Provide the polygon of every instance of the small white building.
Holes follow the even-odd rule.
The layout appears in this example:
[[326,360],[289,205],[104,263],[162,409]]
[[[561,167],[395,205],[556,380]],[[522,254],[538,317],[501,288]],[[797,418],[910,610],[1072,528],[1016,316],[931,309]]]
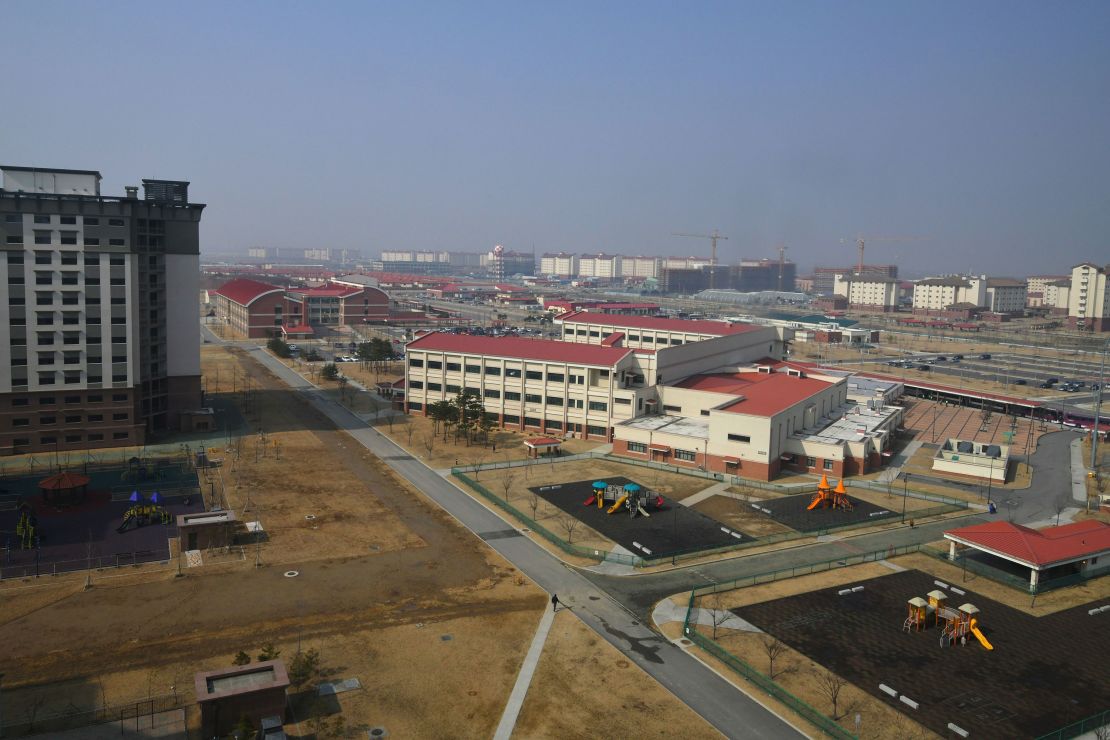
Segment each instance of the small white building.
[[1002,483],[1006,481],[1011,447],[1004,445],[986,444],[953,438],[949,438],[943,443],[934,456],[932,463],[932,470]]

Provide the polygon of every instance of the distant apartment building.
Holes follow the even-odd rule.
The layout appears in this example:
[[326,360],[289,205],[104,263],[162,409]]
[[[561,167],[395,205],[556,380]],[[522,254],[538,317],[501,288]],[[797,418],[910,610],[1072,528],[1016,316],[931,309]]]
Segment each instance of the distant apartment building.
[[857,277],[852,273],[837,275],[834,280],[833,297],[843,297],[847,308],[853,310],[881,312],[892,312],[898,307],[898,280],[894,278],[876,277]]
[[548,276],[566,278],[577,277],[579,273],[579,258],[577,254],[562,252],[556,253],[544,253],[540,259],[540,274]]
[[1068,297],[1068,307],[1067,322],[1070,327],[1091,331],[1110,331],[1110,291],[1107,284],[1110,267],[1101,267],[1089,262],[1075,266],[1072,271]]
[[816,267],[814,271],[812,292],[822,295],[831,296],[834,288],[835,276],[839,274],[854,275],[858,273],[860,278],[898,278],[898,266],[891,264],[883,265],[863,265],[862,271],[858,270],[856,265],[848,267]]
[[257,246],[248,248],[248,258],[263,261],[271,261],[281,259],[281,249],[277,247],[265,247]]
[[379,288],[355,274],[314,288],[285,288],[246,278],[232,280],[211,292],[215,305],[216,318],[246,338],[297,338],[314,335],[321,327],[382,322],[389,317],[389,296]]
[[1066,281],[1070,284],[1070,274],[1068,275],[1041,275],[1031,276],[1026,279],[1027,291],[1027,305],[1030,307],[1041,307],[1045,305],[1045,300],[1048,290],[1050,284],[1058,284],[1062,281]]
[[804,277],[795,277],[795,290],[804,293],[810,293],[814,292],[814,276],[806,276]]
[[382,250],[379,259],[371,262],[371,270],[378,272],[387,272],[418,275],[442,275],[452,273],[451,255],[448,251]]
[[706,268],[713,264],[709,257],[686,256],[670,256],[661,258],[661,269],[680,270],[689,270]]
[[621,265],[621,273],[623,277],[630,278],[658,278],[660,273],[661,257],[636,255],[638,256],[627,256],[623,257]]
[[217,320],[226,324],[243,338],[269,338],[280,336],[285,317],[285,288],[247,278],[237,278],[210,292]]
[[536,273],[536,258],[534,252],[525,252],[503,249],[498,253],[492,250],[481,256],[481,266],[498,279],[502,279],[516,275],[531,276]]
[[987,278],[986,283],[985,299],[987,308],[992,312],[1002,314],[1019,315],[1023,314],[1026,304],[1027,285],[1025,281],[1009,278]]
[[923,279],[915,282],[913,296],[913,313],[933,313],[946,312],[965,308],[969,310],[986,306],[986,276],[976,277],[946,276]]
[[580,255],[578,261],[578,277],[609,281],[620,279],[622,275],[622,256],[601,253],[594,255]]
[[796,265],[792,261],[786,260],[782,261],[769,259],[745,258],[740,261],[738,277],[730,286],[714,286],[718,287],[728,287],[743,292],[774,291],[791,292],[795,290],[796,274]]
[[1047,308],[1051,315],[1067,316],[1070,295],[1071,281],[1070,277],[1047,283],[1044,287],[1043,294],[1039,296],[1030,294],[1027,298],[1027,304],[1031,307]]
[[0,207],[0,282],[6,293],[0,304],[0,342],[7,360],[0,369],[0,454],[143,445],[153,433],[178,429],[186,413],[198,410],[201,403],[198,308],[199,282],[199,225],[204,205],[188,202],[188,182],[144,179],[142,200],[136,187],[126,187],[124,197],[102,196],[97,171],[1,166]]

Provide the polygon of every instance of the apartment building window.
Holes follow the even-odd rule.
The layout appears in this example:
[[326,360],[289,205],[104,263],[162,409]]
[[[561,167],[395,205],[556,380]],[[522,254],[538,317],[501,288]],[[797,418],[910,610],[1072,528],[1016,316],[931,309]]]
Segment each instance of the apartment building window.
[[807,468],[812,468],[816,466],[816,459],[813,457],[806,457],[806,464]]
[[120,218],[109,218],[108,222],[108,226],[117,227],[121,227],[125,225],[124,219]]
[[5,214],[5,223],[22,223],[22,214]]
[[696,452],[687,450],[677,449],[674,450],[674,459],[689,462],[696,462]]
[[415,380],[409,380],[408,386],[412,389],[416,390],[420,390],[424,388],[424,384],[423,381]]
[[682,409],[681,406],[671,405],[664,405],[663,408],[665,412],[674,413],[681,413]]
[[112,398],[113,402],[127,402],[128,398],[127,394],[113,394]]
[[23,238],[21,234],[17,234],[15,235],[8,235],[6,238],[6,243],[10,245],[23,245]]
[[489,388],[484,389],[484,397],[491,399],[500,399],[501,395],[500,390]]
[[461,364],[457,362],[446,362],[446,370],[449,372],[459,372],[461,369]]
[[55,361],[54,353],[50,352],[39,352],[38,355],[38,365],[53,365]]
[[594,411],[607,411],[609,405],[605,402],[597,401],[590,400],[588,406],[589,410]]
[[121,440],[126,439],[130,436],[128,432],[113,432],[113,440]]
[[104,435],[101,433],[91,433],[87,436],[87,440],[91,442],[94,441],[101,441],[104,439]]
[[60,234],[60,243],[63,245],[77,245],[77,232],[73,231],[62,231]]
[[103,414],[88,414],[88,422],[93,423],[103,422]]
[[76,423],[80,423],[82,417],[79,415],[68,415],[64,417],[65,423],[70,424]]
[[427,390],[430,391],[439,392],[443,389],[440,383],[429,382],[427,385]]
[[587,332],[583,329],[579,329],[575,332],[577,336],[585,336]]
[[48,265],[52,264],[52,253],[48,251],[35,251],[34,255],[35,257],[35,265]]
[[42,326],[49,326],[54,324],[54,312],[36,312],[36,324]]
[[53,332],[39,332],[37,335],[37,344],[45,346],[53,346],[55,338]]
[[465,364],[465,372],[477,374],[481,372],[481,366],[474,364]]
[[561,420],[556,420],[548,419],[545,423],[547,429],[552,430],[563,430],[563,424]]
[[65,225],[76,225],[77,221],[76,216],[71,216],[61,215],[60,218],[60,224]]
[[446,393],[451,394],[457,394],[460,390],[460,386],[455,384],[446,384],[445,389]]
[[82,435],[65,435],[65,443],[77,443],[82,441]]
[[126,317],[111,317],[111,325],[126,325],[127,321]]
[[541,423],[539,418],[525,416],[524,419],[524,425],[534,427],[540,427]]
[[47,245],[51,244],[51,235],[49,231],[35,231],[35,236],[34,241],[36,245]]
[[[113,382],[126,382],[128,378],[127,373],[116,373],[118,374],[113,374],[112,378]],[[157,367],[152,365],[151,371],[154,375],[158,373]],[[78,379],[73,382],[79,382],[79,377]]]
[[97,375],[89,374],[86,381],[90,384],[97,384],[102,382],[102,375]]
[[618,398],[620,397],[614,399],[614,403],[618,405],[631,405],[631,399],[627,398]]
[[7,258],[8,264],[13,265],[20,265],[24,264],[24,256],[23,252],[11,252],[13,253],[8,253]]
[[39,397],[39,405],[44,406],[55,405],[56,401],[55,397],[44,397]]
[[103,396],[99,394],[88,395],[87,400],[88,403],[99,403],[103,402]]
[[125,258],[120,255],[111,255],[109,258],[109,266],[125,266]]
[[123,412],[121,413],[113,413],[112,417],[113,421],[126,421],[128,418],[128,413]]
[[507,367],[505,370],[505,377],[511,378],[518,379],[522,377],[522,373],[521,369],[517,368],[511,368]]
[[53,273],[48,271],[35,271],[35,285],[51,285],[53,281]]
[[435,369],[437,370],[442,369],[442,362],[437,360],[429,360],[427,363],[427,369]]
[[647,446],[645,443],[631,442],[627,442],[627,448],[628,452],[637,453],[643,454],[647,452]]
[[827,471],[833,470],[833,460],[825,459],[823,461],[823,469]]
[[727,436],[728,440],[748,444],[752,441],[749,435],[744,435],[729,433]]
[[79,353],[64,353],[64,358],[63,363],[66,365],[75,365],[80,364],[81,360]]
[[21,397],[17,398],[11,398],[11,407],[29,406],[29,399],[25,397]]
[[409,402],[408,406],[411,411],[419,411],[423,409],[423,404],[418,402]]
[[570,327],[564,327],[564,332],[563,332],[565,336],[570,336],[574,335],[574,329]]
[[424,368],[424,360],[420,359],[413,358],[409,360],[409,367],[420,368]]
[[494,366],[487,366],[485,369],[485,374],[489,376],[501,376],[501,368]]
[[81,403],[81,396],[65,396],[63,400],[64,404],[77,404]]
[[531,380],[543,380],[543,372],[534,370],[528,370],[525,374],[526,379]]
[[50,224],[50,215],[43,215],[35,215],[33,220],[35,224]]
[[560,406],[560,407],[564,405],[564,398],[557,396],[548,396],[546,399],[548,405],[555,406]]
[[640,335],[636,334],[629,334],[628,339],[632,342],[637,342],[641,339]]
[[9,285],[24,285],[25,281],[24,277],[20,274],[10,272],[7,281]]
[[548,382],[555,383],[563,383],[565,380],[565,374],[561,373],[549,372],[548,375]]
[[29,418],[16,418],[12,420],[12,427],[20,427],[29,426],[30,422]]
[[569,377],[569,383],[574,384],[581,385],[585,383],[585,375],[571,374]]
[[513,425],[519,424],[521,418],[517,415],[504,414],[502,418],[503,420],[503,424],[508,425],[512,424]]
[[39,373],[38,381],[40,385],[54,385],[56,380],[55,378],[55,374],[51,372],[52,373]]
[[56,444],[57,440],[56,436],[41,436],[40,439],[40,445],[51,445]]
[[92,226],[99,225],[99,217],[89,217],[87,216],[82,219],[85,226]]
[[521,399],[521,395],[519,392],[509,391],[505,391],[504,396],[506,400],[511,401],[515,401],[519,402]]
[[600,436],[605,437],[608,435],[608,431],[605,427],[593,425],[587,425],[587,434],[593,436]]
[[584,403],[582,399],[568,399],[568,406],[572,408],[581,409],[584,407]]
[[[85,247],[94,246],[100,246],[100,239],[95,237],[83,237],[83,243]],[[86,258],[85,264],[90,264],[89,260],[90,259]],[[98,264],[98,259],[91,264]]]
[[481,394],[479,388],[475,387],[470,387],[468,386],[463,388],[463,394],[471,395],[478,398]]
[[525,394],[525,402],[530,403],[537,404],[542,403],[542,396],[538,394],[532,394],[528,393],[530,394]]

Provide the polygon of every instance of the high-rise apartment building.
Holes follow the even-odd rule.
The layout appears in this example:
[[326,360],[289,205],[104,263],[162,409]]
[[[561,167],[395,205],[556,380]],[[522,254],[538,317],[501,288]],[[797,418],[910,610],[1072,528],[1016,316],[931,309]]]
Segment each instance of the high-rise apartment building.
[[142,444],[150,433],[178,428],[181,413],[198,409],[201,404],[198,307],[199,283],[199,225],[204,205],[188,202],[188,182],[143,179],[144,196],[140,200],[137,187],[128,187],[123,198],[100,195],[100,173],[93,171],[0,166],[3,178],[0,194],[0,283],[5,288],[0,304],[0,347],[7,362],[0,363],[0,454]]
[[893,279],[898,277],[898,266],[892,264],[870,265],[864,264],[862,271],[858,269],[858,265],[849,267],[816,267],[814,270],[812,291],[818,294],[829,296],[834,295],[835,275],[842,274],[851,278],[889,278]]
[[1110,266],[1102,267],[1089,262],[1076,265],[1072,270],[1070,288],[1068,292],[1068,325],[1073,328],[1091,331],[1110,331]]

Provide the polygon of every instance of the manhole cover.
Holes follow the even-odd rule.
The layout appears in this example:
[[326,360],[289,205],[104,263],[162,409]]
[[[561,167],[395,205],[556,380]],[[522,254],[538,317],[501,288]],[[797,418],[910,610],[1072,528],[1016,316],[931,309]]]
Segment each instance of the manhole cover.
[[684,646],[689,646],[693,644],[692,641],[689,640],[685,638],[681,638],[679,642]]
[[305,520],[311,521],[316,519],[316,517],[314,514],[310,514],[305,516]]
[[384,727],[373,727],[368,732],[368,737],[374,739],[387,737],[389,733]]
[[287,578],[294,578],[299,576],[299,571],[293,570],[289,570],[291,571],[286,571],[283,575]]
[[446,635],[442,635],[441,637],[441,641],[449,641],[453,640],[453,636],[448,634]]

